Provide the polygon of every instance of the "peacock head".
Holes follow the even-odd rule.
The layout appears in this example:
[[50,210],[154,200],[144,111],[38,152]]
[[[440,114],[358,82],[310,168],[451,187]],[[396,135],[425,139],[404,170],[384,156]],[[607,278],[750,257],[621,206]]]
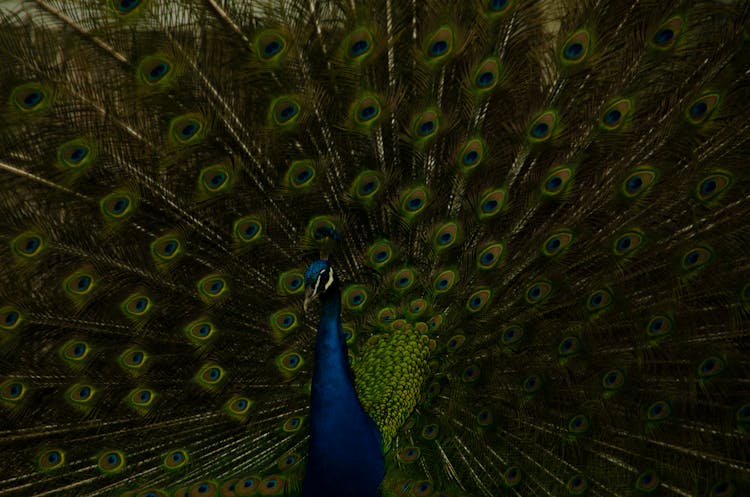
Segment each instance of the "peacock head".
[[304,308],[306,312],[310,304],[314,299],[324,294],[336,286],[336,280],[333,269],[330,265],[327,260],[319,259],[310,264],[304,274],[305,291]]

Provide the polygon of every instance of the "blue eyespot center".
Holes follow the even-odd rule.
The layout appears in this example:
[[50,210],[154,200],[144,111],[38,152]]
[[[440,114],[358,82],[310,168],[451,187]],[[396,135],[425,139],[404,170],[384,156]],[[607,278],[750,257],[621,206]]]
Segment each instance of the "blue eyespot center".
[[630,236],[626,236],[626,237],[621,238],[618,243],[618,250],[623,251],[629,249],[631,246],[632,241]]
[[505,8],[508,4],[508,0],[492,0],[490,4],[490,9],[494,11],[500,11]]
[[127,198],[119,198],[114,204],[112,208],[113,213],[117,214],[121,214],[125,211],[129,204],[129,202]]
[[482,256],[482,260],[483,264],[487,265],[494,261],[495,257],[494,253],[488,252]]
[[548,241],[547,246],[548,250],[553,251],[557,250],[561,245],[561,241],[559,237],[554,237]]
[[359,56],[363,54],[369,50],[370,46],[369,42],[364,39],[360,39],[355,42],[351,45],[349,50],[351,54],[355,56]]
[[271,57],[277,53],[283,48],[283,44],[279,40],[274,40],[264,46],[263,53],[266,58]]
[[469,165],[473,164],[477,162],[479,158],[479,153],[473,150],[464,155],[464,163],[468,165]]
[[663,28],[657,32],[654,38],[655,43],[661,45],[665,45],[669,43],[673,39],[675,34],[673,30],[669,28]]
[[164,246],[163,253],[166,255],[172,255],[176,250],[178,246],[177,242],[173,241],[168,241]]
[[714,193],[716,190],[718,185],[717,181],[713,178],[708,178],[710,179],[705,180],[701,186],[701,192],[707,195]]
[[73,354],[75,357],[79,357],[83,355],[86,350],[86,346],[83,344],[78,343],[80,344],[76,344],[73,350]]
[[69,159],[72,162],[76,163],[81,161],[88,154],[88,150],[86,148],[82,147],[78,147],[70,154]]
[[280,118],[281,116],[282,121],[285,121],[291,119],[297,113],[297,109],[296,105],[291,104],[284,107],[279,113]]
[[559,176],[554,176],[547,180],[546,186],[549,191],[556,191],[562,186],[563,182],[562,178]]
[[584,51],[584,47],[582,43],[578,42],[574,42],[568,44],[565,48],[564,53],[566,58],[573,60],[578,59],[582,55]]
[[149,391],[145,390],[141,392],[139,397],[140,401],[144,403],[149,401],[151,397],[151,393]]
[[417,210],[423,204],[423,200],[420,198],[412,198],[408,203],[408,207],[412,210]]
[[607,124],[614,124],[618,122],[622,116],[622,114],[619,110],[615,109],[611,109],[605,114],[604,119]]
[[119,4],[118,5],[119,9],[124,12],[127,12],[132,10],[140,4],[141,0],[120,0]]
[[697,119],[702,117],[708,111],[708,107],[707,103],[703,101],[699,101],[692,106],[690,110],[690,115],[693,119]]
[[143,353],[141,352],[134,352],[131,356],[131,362],[134,364],[138,364],[142,362],[143,358]]
[[482,302],[482,299],[478,296],[476,296],[472,298],[471,302],[471,306],[474,308],[478,307]]
[[443,40],[439,40],[435,42],[430,46],[430,54],[435,57],[442,55],[448,50],[449,46],[447,41]]
[[435,125],[434,121],[426,121],[420,125],[419,128],[419,133],[421,136],[425,136],[430,134],[434,131],[435,127]]
[[11,398],[13,398],[17,397],[21,394],[23,389],[22,385],[18,383],[13,383],[15,384],[10,385],[9,392]]
[[477,78],[477,85],[481,87],[486,87],[491,85],[495,79],[494,73],[490,71],[487,71],[480,74]]
[[601,305],[604,297],[601,293],[596,293],[591,299],[591,303],[592,305],[597,307]]
[[542,290],[540,286],[539,285],[535,285],[530,289],[528,293],[529,295],[532,299],[536,299],[540,297],[542,292]]
[[5,316],[5,322],[4,320],[5,325],[10,326],[14,325],[17,321],[19,317],[18,313],[14,311],[9,311]]
[[135,311],[140,312],[144,311],[145,310],[147,306],[147,302],[145,298],[139,298],[135,303],[134,307]]
[[375,254],[375,257],[376,261],[381,262],[385,261],[388,257],[388,252],[384,250],[381,250]]
[[31,253],[35,252],[38,247],[40,246],[41,242],[41,240],[37,237],[30,237],[26,242],[25,246],[24,247],[24,251],[27,253]]
[[488,213],[493,211],[498,208],[499,204],[498,200],[493,199],[489,199],[484,202],[482,206],[483,212]]
[[634,193],[640,189],[643,185],[643,181],[641,176],[632,176],[627,182],[627,188],[630,193]]
[[44,98],[44,94],[39,91],[33,91],[24,97],[23,102],[24,107],[31,108],[37,106]]
[[186,125],[181,129],[179,133],[182,138],[187,139],[191,137],[197,132],[199,128],[197,124],[195,123],[191,123]]
[[550,127],[546,122],[536,123],[532,129],[532,135],[537,138],[541,138],[545,136],[549,131]]
[[170,69],[169,65],[163,62],[158,63],[158,64],[151,68],[148,74],[148,78],[153,82],[155,82],[162,78],[167,74]]

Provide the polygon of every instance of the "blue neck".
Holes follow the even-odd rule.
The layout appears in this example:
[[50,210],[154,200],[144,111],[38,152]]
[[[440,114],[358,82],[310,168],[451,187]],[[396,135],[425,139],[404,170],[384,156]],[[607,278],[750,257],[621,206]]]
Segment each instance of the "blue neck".
[[310,436],[306,474],[303,486],[303,497],[346,497],[350,496],[375,497],[385,472],[380,431],[364,411],[358,399],[348,361],[347,350],[340,319],[340,292],[333,288],[322,296],[321,312],[316,343],[311,400],[310,425]]

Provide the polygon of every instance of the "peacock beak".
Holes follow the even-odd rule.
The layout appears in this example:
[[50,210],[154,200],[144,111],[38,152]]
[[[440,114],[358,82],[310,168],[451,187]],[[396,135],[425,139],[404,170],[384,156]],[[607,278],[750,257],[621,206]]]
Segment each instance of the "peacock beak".
[[315,293],[315,288],[312,286],[306,286],[305,291],[305,296],[303,306],[304,312],[308,312],[308,308],[312,301],[316,299],[319,295],[319,293]]

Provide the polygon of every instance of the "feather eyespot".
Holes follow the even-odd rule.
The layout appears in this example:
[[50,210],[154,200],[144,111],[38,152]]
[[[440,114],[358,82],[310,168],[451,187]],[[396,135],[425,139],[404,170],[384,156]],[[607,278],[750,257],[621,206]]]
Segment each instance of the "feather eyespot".
[[423,141],[436,134],[439,128],[439,120],[437,112],[434,110],[427,110],[415,119],[413,126],[413,132],[418,141]]
[[635,487],[638,491],[647,493],[651,493],[655,491],[660,485],[661,481],[659,477],[655,472],[651,470],[647,470],[639,474],[636,480]]
[[492,296],[491,290],[487,288],[481,289],[474,292],[469,296],[467,300],[466,307],[469,312],[477,312],[483,309],[488,303]]
[[50,449],[42,452],[38,457],[38,466],[43,471],[50,471],[61,467],[65,462],[65,452],[59,449]]
[[346,53],[350,60],[358,62],[367,58],[372,52],[374,45],[374,39],[372,34],[365,29],[360,29],[351,33],[347,38],[344,44],[346,51]]
[[186,114],[172,119],[169,129],[171,138],[174,144],[182,146],[196,144],[204,138],[206,122],[202,115],[194,114]]
[[713,252],[709,249],[705,247],[695,247],[684,254],[682,258],[682,268],[688,271],[694,271],[708,264],[713,259]]
[[199,181],[199,186],[202,191],[209,194],[213,194],[226,191],[231,185],[231,181],[232,177],[227,167],[220,164],[207,167],[200,172]]
[[503,474],[503,479],[506,487],[511,488],[518,486],[521,482],[522,478],[522,474],[521,470],[517,467],[511,465]]
[[541,280],[531,284],[527,289],[524,296],[527,303],[534,305],[541,303],[552,293],[552,287],[551,283],[545,280]]
[[608,308],[612,304],[613,296],[611,292],[607,289],[602,288],[596,290],[589,295],[586,305],[588,310],[591,312],[600,312]]
[[591,42],[590,34],[585,30],[579,30],[568,37],[562,46],[561,59],[563,65],[572,65],[577,64],[585,60],[588,54]]
[[12,403],[17,403],[24,397],[27,391],[27,387],[23,383],[12,380],[7,380],[0,385],[0,400]]
[[570,168],[562,168],[552,172],[545,181],[542,186],[542,194],[546,196],[555,196],[566,190],[573,176],[573,170]]
[[574,336],[568,336],[563,339],[559,344],[557,350],[558,356],[561,358],[567,358],[575,355],[580,352],[581,347],[581,343],[578,337]]
[[720,374],[726,369],[726,362],[721,357],[715,356],[709,356],[700,363],[698,367],[698,376],[703,379],[711,378]]
[[247,414],[252,406],[254,402],[246,397],[234,396],[229,399],[225,405],[227,412],[231,415],[237,417],[241,417]]
[[175,470],[179,469],[183,467],[189,462],[189,458],[188,454],[185,450],[181,449],[175,449],[165,454],[163,458],[163,467],[168,470]]
[[622,189],[622,193],[626,198],[631,199],[636,197],[648,191],[657,178],[657,171],[652,168],[645,167],[636,170],[627,177],[623,183]]
[[217,484],[212,481],[205,480],[207,481],[200,481],[192,485],[189,489],[186,495],[190,497],[214,497],[216,494],[217,496],[218,488]]
[[503,345],[509,346],[514,345],[518,343],[524,338],[525,332],[523,327],[517,324],[513,324],[506,327],[502,330],[501,341]]
[[223,368],[215,364],[205,364],[199,371],[196,376],[196,380],[201,384],[205,386],[212,386],[221,382],[225,376],[225,372]]
[[485,156],[486,150],[484,142],[479,138],[474,138],[467,141],[463,146],[459,152],[457,160],[458,164],[464,171],[468,171],[472,170],[481,164]]
[[699,183],[696,189],[696,195],[699,200],[707,203],[714,200],[732,184],[732,177],[721,172],[717,172],[705,178]]
[[271,30],[260,32],[255,41],[255,50],[262,62],[267,63],[272,62],[274,63],[279,61],[287,51],[288,44],[284,36],[279,32]]
[[569,494],[575,496],[582,496],[586,494],[589,488],[588,479],[584,475],[578,474],[571,477],[568,481],[566,485]]
[[16,108],[23,112],[34,112],[48,107],[49,103],[48,93],[42,86],[36,83],[27,83],[14,89],[11,95],[11,101]]
[[296,416],[287,419],[282,426],[282,430],[288,433],[296,432],[300,429],[303,423],[303,418]]
[[484,247],[479,253],[477,257],[477,268],[483,270],[493,269],[500,262],[504,252],[504,247],[502,243],[494,243]]
[[142,317],[149,313],[152,307],[152,302],[150,298],[144,294],[140,293],[134,293],[127,297],[120,306],[125,315],[134,319]]
[[602,378],[602,384],[603,388],[607,391],[615,391],[619,390],[624,386],[625,380],[625,375],[621,370],[617,369],[613,369],[605,373]]
[[8,306],[0,308],[0,329],[7,331],[11,331],[19,326],[23,319],[21,314],[16,308]]
[[376,123],[381,115],[382,105],[380,101],[376,96],[368,95],[356,102],[353,108],[352,113],[355,123],[360,126],[370,126]]
[[261,496],[262,495],[275,495],[282,494],[286,485],[286,480],[279,476],[269,476],[262,481],[259,486]]
[[651,40],[651,46],[659,50],[667,50],[673,47],[682,32],[683,26],[683,20],[679,17],[675,17],[662,24],[656,31]]
[[415,274],[413,270],[408,268],[405,268],[395,273],[393,277],[392,284],[393,288],[398,291],[401,292],[405,291],[412,287],[415,282]]
[[609,104],[605,109],[600,118],[600,126],[605,130],[609,131],[617,129],[625,122],[625,118],[632,112],[632,100],[625,98],[621,98]]
[[214,274],[215,275],[208,275],[197,282],[196,285],[200,297],[205,303],[210,304],[218,301],[220,298],[225,297],[228,290],[228,286],[226,280],[222,276]]
[[688,121],[689,122],[694,125],[699,125],[706,121],[711,115],[719,103],[720,99],[720,95],[717,93],[708,93],[693,101],[688,108],[685,115]]
[[522,385],[523,390],[528,394],[534,394],[540,391],[543,386],[543,382],[542,377],[536,374],[533,374],[528,376],[523,380]]
[[576,435],[580,435],[584,434],[589,430],[590,424],[588,419],[584,414],[580,414],[575,416],[569,421],[568,426],[568,431],[572,434]]
[[291,351],[281,354],[277,359],[277,363],[282,373],[286,375],[290,375],[298,372],[303,365],[304,361],[299,353]]
[[137,73],[139,81],[151,87],[164,87],[172,78],[174,74],[173,67],[169,60],[159,55],[145,56],[138,65]]
[[299,321],[297,315],[290,309],[286,308],[278,311],[271,315],[270,322],[272,329],[281,336],[284,336],[297,328]]
[[18,236],[12,240],[11,245],[15,254],[23,258],[31,258],[41,254],[45,247],[44,239],[39,234],[32,232],[27,232]]
[[436,62],[442,60],[451,53],[453,48],[454,38],[453,30],[448,26],[442,26],[427,38],[425,45],[425,52],[428,62]]
[[714,484],[711,489],[710,493],[710,497],[731,497],[735,495],[737,488],[731,481],[721,481]]
[[434,280],[433,284],[433,288],[436,293],[443,293],[447,292],[452,289],[455,284],[457,280],[457,275],[456,271],[448,269],[450,270],[445,270],[438,274]]
[[361,310],[366,302],[368,297],[368,294],[364,286],[360,285],[350,285],[343,293],[343,302],[348,310]]
[[115,450],[113,451],[108,451],[101,454],[98,460],[98,467],[101,472],[106,473],[116,473],[122,471],[125,465],[125,455],[120,451]]
[[411,463],[416,461],[420,457],[421,453],[420,449],[417,447],[408,447],[403,449],[398,453],[398,457],[401,462],[407,463]]
[[506,190],[499,188],[484,193],[480,199],[478,212],[480,219],[486,219],[495,215],[502,211],[505,203],[506,195]]
[[100,208],[105,217],[112,220],[120,220],[125,218],[134,212],[136,205],[134,197],[125,192],[114,192],[104,197],[100,202]]
[[256,241],[260,239],[263,231],[263,226],[259,218],[251,216],[241,218],[234,223],[233,230],[234,238],[238,241],[244,244],[248,244]]
[[473,364],[464,369],[461,378],[464,383],[474,383],[479,379],[481,374],[481,370],[479,366],[475,364]]
[[661,338],[667,336],[672,332],[673,322],[668,316],[663,315],[659,315],[652,318],[647,325],[646,330],[647,335],[651,338]]
[[534,119],[529,128],[528,134],[529,140],[533,143],[540,143],[546,141],[551,138],[555,129],[557,122],[557,114],[553,111],[547,111]]
[[75,340],[65,344],[60,350],[63,359],[73,365],[82,363],[89,355],[91,349],[87,343],[82,341]]
[[149,358],[148,354],[144,351],[140,349],[128,349],[121,354],[119,359],[120,365],[128,370],[133,371],[139,370],[141,368],[146,364]]
[[671,406],[665,401],[661,400],[651,404],[646,411],[647,421],[661,421],[666,419],[670,416],[671,412]]
[[279,97],[272,102],[270,111],[271,119],[276,125],[285,127],[290,126],[298,120],[300,116],[301,108],[299,103],[295,98],[289,97]]
[[89,164],[94,160],[95,156],[94,148],[85,140],[81,139],[76,139],[65,143],[58,148],[57,155],[57,164],[63,169],[80,169]]
[[496,86],[500,76],[500,64],[498,59],[494,58],[489,58],[481,63],[474,72],[472,81],[475,91],[481,94],[487,92]]

